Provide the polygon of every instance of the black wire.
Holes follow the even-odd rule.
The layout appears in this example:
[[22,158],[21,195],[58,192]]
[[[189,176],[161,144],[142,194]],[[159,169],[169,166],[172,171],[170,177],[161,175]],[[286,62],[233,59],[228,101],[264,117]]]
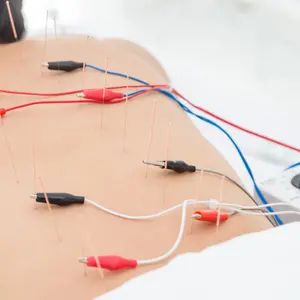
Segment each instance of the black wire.
[[[254,203],[255,204],[257,204],[253,196],[241,185],[236,181],[228,176],[220,172],[208,169],[206,169],[196,168],[196,171],[205,173],[210,174],[217,175],[223,177],[232,183],[245,193]],[[273,226],[279,226],[279,225],[275,217],[271,215],[273,222],[268,218],[267,218]],[[256,209],[263,212],[267,212],[266,210],[262,209]]]

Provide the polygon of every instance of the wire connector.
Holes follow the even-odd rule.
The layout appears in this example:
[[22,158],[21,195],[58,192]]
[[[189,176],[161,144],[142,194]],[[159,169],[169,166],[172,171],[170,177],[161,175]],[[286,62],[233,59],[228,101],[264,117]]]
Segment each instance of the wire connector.
[[84,63],[80,62],[70,61],[55,61],[53,62],[47,62],[42,64],[42,66],[47,67],[49,71],[50,70],[61,71],[70,72],[78,69],[82,69],[84,67]]
[[167,162],[163,161],[155,161],[143,160],[143,163],[146,164],[150,165],[157,166],[163,169],[166,168],[166,169],[175,171],[176,173],[195,172],[196,170],[196,166],[187,164],[183,161],[176,161],[168,160]]
[[118,256],[96,256],[98,257],[92,256],[88,256],[90,257],[79,257],[78,260],[80,262],[86,264],[86,266],[91,267],[97,268],[102,267],[100,268],[106,269],[110,271],[115,271],[127,268],[136,268],[138,264],[136,260],[128,259]]
[[42,193],[31,194],[31,198],[36,199],[36,202],[41,203],[47,203],[48,198],[49,203],[54,205],[63,206],[68,206],[74,204],[84,204],[85,198],[86,197],[79,196],[75,196],[71,194],[65,193],[47,193],[47,198],[47,200],[45,195],[46,194]]
[[208,204],[209,209],[216,210],[219,208],[220,204],[220,203],[219,201],[215,199],[211,199],[209,202],[209,206]]

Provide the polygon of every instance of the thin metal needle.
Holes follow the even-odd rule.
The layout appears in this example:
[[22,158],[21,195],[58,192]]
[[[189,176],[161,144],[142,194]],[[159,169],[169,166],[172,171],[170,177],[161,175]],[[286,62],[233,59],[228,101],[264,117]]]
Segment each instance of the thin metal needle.
[[[200,200],[200,190],[202,186],[202,182],[204,173],[202,169],[201,170],[199,176],[199,183],[197,185],[197,196],[196,198],[199,202]],[[190,229],[190,233],[188,234],[192,235],[193,229],[193,223],[194,225],[193,218],[191,224]],[[196,204],[195,207],[196,209]]]
[[8,12],[11,25],[13,33],[15,40],[19,39],[18,38],[17,32],[16,29],[14,20],[12,14],[10,6],[10,2],[8,1],[6,1],[6,4]]
[[223,190],[224,186],[225,176],[222,176],[221,180],[220,191],[220,195],[218,205],[218,212],[217,219],[216,228],[216,232],[218,232],[219,231],[220,217],[221,203],[223,199]]
[[101,118],[101,122],[100,127],[102,130],[103,125],[103,121],[104,107],[104,103],[106,88],[107,82],[108,66],[108,61],[109,59],[107,55],[105,58],[105,66],[104,83],[102,99],[102,103]]
[[171,128],[171,123],[170,121],[168,125],[167,140],[165,154],[165,169],[167,169],[167,163],[169,151],[170,136]]
[[127,82],[126,95],[125,112],[124,128],[123,139],[123,145],[122,150],[123,148],[123,154],[125,151],[125,144],[127,132],[127,122],[128,106],[128,97],[129,89],[128,85],[129,81],[129,77],[127,73]]
[[13,156],[12,153],[9,141],[7,137],[7,136],[4,125],[3,120],[3,118],[0,118],[1,120],[1,125],[3,132],[6,144],[8,150],[11,163],[14,175],[17,183],[19,183],[18,175],[16,169]]
[[[49,16],[49,12],[47,9],[46,14],[45,28],[44,37],[44,46],[43,55],[44,53],[43,61],[46,62],[47,62],[47,53],[48,37],[48,22]],[[41,70],[41,76],[43,73],[43,67]],[[41,64],[44,65],[44,63]]]
[[[151,148],[152,144],[153,134],[154,127],[156,114],[156,100],[154,100],[153,105],[152,116],[150,132],[148,147],[147,152],[147,160],[149,160],[150,156]],[[147,178],[148,170],[148,164],[146,164],[146,169],[145,178]]]
[[[171,129],[171,122],[169,122],[168,127],[167,135],[166,139],[167,143],[166,141],[165,157],[164,168],[167,169],[167,164],[169,152],[170,139]],[[166,177],[163,183],[162,196],[162,204],[164,208],[165,206],[165,193],[168,177]]]
[[[33,146],[32,150],[32,154],[33,166],[33,179],[34,191],[35,195],[37,193],[36,182],[36,160],[35,149]],[[38,204],[39,203],[35,202],[36,209],[38,208]]]
[[49,201],[45,186],[41,177],[39,177],[39,179],[44,195],[47,205],[48,209],[52,219],[55,230],[56,231],[59,242],[61,242],[62,241],[60,235],[56,222],[52,213],[52,209]]
[[83,64],[82,72],[81,83],[81,88],[83,91],[84,87],[84,78],[86,70],[86,63],[88,55],[88,50],[89,36],[86,37],[85,50]]

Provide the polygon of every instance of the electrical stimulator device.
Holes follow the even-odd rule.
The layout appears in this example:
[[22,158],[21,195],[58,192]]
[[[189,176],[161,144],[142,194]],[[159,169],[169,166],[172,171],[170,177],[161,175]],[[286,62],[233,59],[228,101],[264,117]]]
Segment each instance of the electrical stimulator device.
[[[276,204],[272,206],[274,211],[279,213],[280,219],[285,223],[289,223],[297,221],[300,221],[300,169],[300,165],[285,170],[275,176],[263,181],[259,185],[259,187],[264,196],[266,200],[269,204]],[[284,214],[280,215],[281,211],[294,211],[299,212],[299,214]],[[261,204],[260,198],[255,191],[255,199],[258,204]]]

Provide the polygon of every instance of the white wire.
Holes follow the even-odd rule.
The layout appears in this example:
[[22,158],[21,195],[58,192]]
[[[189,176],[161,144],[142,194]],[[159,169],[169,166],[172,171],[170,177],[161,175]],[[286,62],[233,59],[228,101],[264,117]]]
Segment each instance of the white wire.
[[236,204],[224,203],[219,203],[218,200],[199,201],[190,199],[186,200],[182,203],[174,206],[163,211],[150,215],[137,216],[133,216],[117,212],[113,210],[107,208],[89,199],[85,199],[85,203],[86,202],[92,205],[105,212],[118,217],[131,220],[148,220],[157,218],[162,216],[179,208],[182,208],[185,202],[189,204],[186,205],[196,204],[201,205],[206,205],[210,206],[212,204],[221,206],[221,208],[229,209],[232,211],[252,215],[263,215],[267,216],[287,214],[295,214],[300,215],[300,212],[294,211],[270,212],[247,212],[243,210],[258,210],[269,207],[276,206],[290,206],[294,207],[294,205],[286,203],[281,203],[267,204],[256,206],[245,206]]
[[262,215],[267,216],[289,214],[295,214],[300,215],[300,212],[294,211],[271,212],[267,213],[263,212],[253,212],[245,211],[242,209],[253,210],[257,210],[268,207],[273,206],[283,206],[289,204],[280,203],[270,204],[255,206],[244,206],[236,204],[220,203],[216,200],[201,201],[193,200],[186,200],[182,203],[160,212],[151,215],[137,216],[132,216],[114,211],[103,206],[89,199],[85,199],[85,203],[86,202],[92,205],[105,212],[118,217],[131,220],[148,220],[157,218],[177,209],[182,207],[182,214],[180,227],[178,235],[176,240],[172,247],[164,254],[158,257],[152,259],[144,260],[137,260],[138,265],[153,264],[166,259],[173,254],[178,247],[182,239],[185,227],[186,221],[186,211],[188,205],[196,204],[209,205],[218,203],[222,208],[229,209],[233,212],[238,212],[243,214],[254,215]]
[[178,236],[174,244],[169,251],[168,251],[164,254],[158,257],[152,259],[144,260],[139,260],[137,261],[138,265],[152,264],[164,260],[170,256],[178,247],[182,239],[182,238],[184,231],[186,220],[186,209],[189,204],[192,204],[188,202],[191,200],[187,200],[183,202],[182,209],[182,214],[180,228]]
[[300,212],[296,211],[288,211],[272,212],[252,212],[238,209],[232,208],[232,210],[233,210],[240,213],[244,214],[253,215],[259,215],[268,216],[290,214],[300,215]]
[[139,260],[136,262],[140,265],[151,264],[156,263],[165,259],[169,257],[178,247],[181,241],[184,231],[186,220],[186,209],[188,205],[197,204],[208,204],[211,202],[209,201],[185,200],[182,204],[177,205],[158,213],[150,215],[140,216],[132,216],[114,211],[110,209],[108,209],[101,205],[89,199],[85,199],[86,202],[106,212],[115,216],[127,219],[134,220],[141,220],[154,219],[177,209],[178,208],[182,207],[182,214],[180,228],[178,236],[174,244],[170,250],[161,256],[153,259],[145,260]]
[[[189,204],[188,201],[194,201],[192,200],[187,200],[183,202],[182,211],[182,215],[179,233],[177,238],[174,244],[169,251],[168,251],[164,254],[158,257],[152,259],[144,260],[139,260],[137,261],[138,265],[153,264],[166,259],[173,254],[178,247],[182,239],[186,222],[186,209]],[[253,212],[245,211],[238,209],[232,208],[233,211],[245,214],[252,215],[260,215],[269,216],[274,215],[291,214],[295,214],[300,215],[300,212],[293,211],[273,212],[268,213],[258,212]],[[220,204],[222,208],[224,204]]]
[[186,200],[182,203],[155,214],[150,215],[138,216],[132,216],[114,211],[114,210],[109,209],[91,200],[87,199],[84,201],[98,208],[103,211],[115,216],[126,219],[133,220],[148,220],[157,218],[177,209],[183,207],[184,203],[189,203],[186,205],[199,204],[207,205],[211,202],[210,200],[206,201],[188,200]]
[[[235,204],[223,203],[222,202],[221,207],[226,208],[226,207],[231,208],[241,209],[254,210],[258,210],[269,207],[279,206],[283,206],[296,207],[295,205],[287,203],[279,203],[267,204],[255,206],[246,206]],[[215,201],[217,201],[216,199]]]

